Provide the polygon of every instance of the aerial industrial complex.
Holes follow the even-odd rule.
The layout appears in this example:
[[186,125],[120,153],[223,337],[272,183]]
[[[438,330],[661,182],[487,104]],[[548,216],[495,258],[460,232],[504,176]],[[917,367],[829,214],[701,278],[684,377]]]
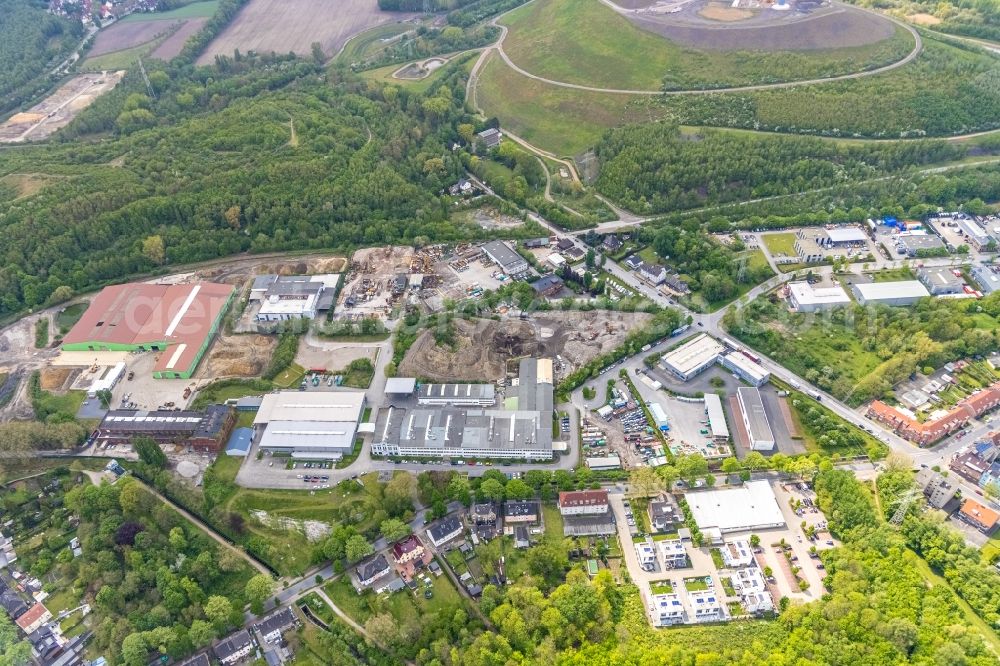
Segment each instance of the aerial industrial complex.
[[443,458],[487,458],[545,460],[552,459],[553,368],[551,359],[524,358],[520,362],[515,394],[507,399],[503,408],[494,407],[494,386],[477,384],[421,385],[413,397],[394,395],[392,404],[381,410],[375,429],[372,451],[374,455]]
[[210,343],[235,292],[232,286],[203,282],[177,285],[134,283],[104,288],[93,300],[83,316],[64,337],[61,348],[67,351],[146,351],[161,352],[152,374],[158,378],[190,378]]

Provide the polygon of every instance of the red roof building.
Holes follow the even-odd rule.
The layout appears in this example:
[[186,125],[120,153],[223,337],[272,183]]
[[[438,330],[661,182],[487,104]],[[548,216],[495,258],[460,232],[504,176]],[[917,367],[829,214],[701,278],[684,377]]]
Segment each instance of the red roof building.
[[197,283],[176,285],[129,283],[105,288],[92,301],[84,315],[63,339],[62,348],[67,351],[147,351],[160,352],[153,373],[155,378],[189,378],[209,345],[235,292],[233,286],[213,283]]
[[420,540],[415,535],[411,535],[396,543],[393,547],[393,556],[398,563],[403,563],[418,559],[422,557],[424,553],[424,548]]
[[972,499],[966,499],[962,505],[960,510],[959,517],[964,521],[968,523],[984,533],[988,533],[992,531],[1000,520],[1000,514],[996,511],[983,505]]
[[30,634],[40,627],[46,622],[52,618],[51,612],[41,603],[36,603],[25,613],[16,619],[16,623],[26,634]]
[[562,515],[602,514],[608,512],[608,494],[606,490],[588,490],[582,491],[560,492],[558,504]]
[[921,446],[932,444],[949,434],[964,427],[970,419],[978,416],[1000,405],[1000,382],[964,399],[940,418],[922,423],[896,408],[877,400],[872,402],[868,411],[868,417],[878,421],[888,426],[899,435]]

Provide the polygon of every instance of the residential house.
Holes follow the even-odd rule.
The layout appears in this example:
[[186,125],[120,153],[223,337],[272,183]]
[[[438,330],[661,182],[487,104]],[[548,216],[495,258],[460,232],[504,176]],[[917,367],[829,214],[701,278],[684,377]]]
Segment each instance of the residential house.
[[643,541],[639,542],[634,542],[634,546],[640,567],[647,571],[654,571],[656,564],[656,557],[655,550],[651,541]]
[[241,629],[226,637],[213,647],[213,651],[217,659],[224,665],[235,664],[250,654],[254,648],[254,643],[252,638],[246,629]]
[[563,491],[559,493],[558,504],[562,516],[604,514],[609,512],[608,497],[608,490]]
[[503,520],[506,527],[512,527],[517,524],[526,525],[534,525],[539,523],[541,514],[540,502],[534,500],[524,501],[515,501],[509,500],[504,502],[503,509]]
[[530,541],[527,526],[519,525],[513,529],[515,549],[527,549],[530,545]]
[[1000,382],[987,387],[963,399],[944,415],[932,421],[920,422],[911,414],[877,400],[872,402],[868,411],[868,416],[890,427],[899,435],[921,446],[925,446],[938,441],[947,435],[964,427],[969,420],[995,408],[1000,404]]
[[477,136],[480,138],[487,149],[491,149],[499,146],[502,140],[502,134],[498,128],[489,128],[478,133]]
[[1000,518],[1000,513],[972,499],[965,499],[958,514],[959,518],[985,534],[989,534],[995,529]]
[[916,474],[916,481],[923,493],[929,506],[938,509],[943,509],[957,495],[958,489],[941,474],[930,468],[924,467]]
[[694,621],[710,621],[721,619],[722,615],[722,608],[718,596],[714,590],[687,591],[688,598],[694,611]]
[[397,563],[402,564],[420,559],[424,554],[424,547],[418,538],[414,535],[410,535],[396,543],[393,547],[393,555]]
[[664,286],[674,292],[680,295],[686,295],[691,293],[689,285],[677,275],[668,273],[663,282]]
[[464,530],[463,525],[459,517],[455,515],[449,515],[431,525],[427,530],[428,536],[435,547],[439,547],[445,543],[461,535]]
[[602,248],[609,253],[615,253],[620,250],[623,244],[622,242],[616,234],[609,234],[603,237]]
[[971,483],[978,484],[984,475],[991,467],[993,460],[987,457],[981,457],[973,447],[958,456],[949,463],[949,468],[958,475]]
[[25,634],[30,634],[47,622],[53,617],[50,611],[41,603],[36,603],[24,613],[19,616],[15,621]]
[[274,611],[261,620],[253,624],[253,629],[258,632],[265,643],[275,643],[280,642],[283,633],[289,629],[297,626],[297,620],[295,615],[290,606]]
[[723,560],[727,568],[737,568],[747,566],[753,563],[754,559],[752,550],[748,540],[744,539],[736,539],[725,543],[721,550]]
[[760,569],[756,567],[746,567],[739,570],[730,575],[730,580],[737,595],[740,599],[741,604],[747,613],[754,614],[774,611],[774,603]]
[[650,523],[653,530],[659,532],[667,532],[675,530],[684,523],[684,519],[677,505],[670,499],[665,497],[649,501],[648,508]]
[[549,297],[553,297],[559,294],[564,288],[564,283],[563,279],[556,275],[552,274],[548,274],[543,276],[531,284],[536,293],[542,296]]
[[24,614],[28,611],[28,606],[16,591],[5,587],[0,593],[0,605],[6,612],[10,618],[15,620]]
[[685,618],[685,613],[683,604],[680,599],[679,595],[675,593],[669,593],[665,594],[657,594],[651,595],[649,610],[650,615],[653,625],[660,627],[683,623]]
[[655,542],[659,549],[662,562],[665,570],[680,569],[688,566],[688,555],[686,550],[682,541],[679,539],[666,539]]
[[575,246],[575,245],[572,239],[565,237],[559,239],[556,246],[557,250],[561,251],[565,251]]
[[491,501],[473,503],[470,507],[469,514],[469,520],[479,538],[487,540],[491,539],[499,532],[502,527],[502,519],[500,518],[497,504]]

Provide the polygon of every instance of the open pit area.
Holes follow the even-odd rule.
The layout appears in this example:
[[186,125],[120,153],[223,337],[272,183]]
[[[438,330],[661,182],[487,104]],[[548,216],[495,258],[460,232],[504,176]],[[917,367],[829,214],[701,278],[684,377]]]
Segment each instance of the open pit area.
[[199,368],[198,376],[205,379],[220,378],[247,378],[260,376],[267,367],[277,342],[277,337],[257,334],[226,334],[220,331],[219,337],[214,342],[207,357]]
[[43,100],[25,112],[15,114],[0,125],[0,143],[13,143],[46,139],[61,128],[69,124],[80,112],[100,96],[114,88],[125,75],[123,71],[82,74],[71,79]]
[[606,311],[562,312],[536,316],[528,320],[515,319],[489,320],[454,320],[459,345],[454,350],[436,344],[433,330],[424,330],[407,353],[397,372],[401,376],[414,376],[443,382],[470,380],[496,380],[506,375],[505,363],[509,359],[524,356],[561,357],[564,364],[557,364],[562,375],[567,374],[596,356],[617,347],[632,329],[643,326],[652,316],[642,313],[626,313]]

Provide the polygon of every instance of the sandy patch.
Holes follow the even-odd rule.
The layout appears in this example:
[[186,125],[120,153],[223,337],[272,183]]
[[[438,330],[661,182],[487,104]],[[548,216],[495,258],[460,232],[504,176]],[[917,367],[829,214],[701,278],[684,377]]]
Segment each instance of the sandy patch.
[[50,391],[54,391],[62,389],[68,379],[73,372],[73,369],[68,367],[51,367],[40,370],[40,385],[43,390]]
[[41,114],[25,112],[21,112],[12,116],[8,121],[9,124],[34,123],[45,117]]
[[741,21],[753,17],[754,13],[748,10],[736,8],[720,3],[712,2],[701,9],[698,14],[706,19],[724,22],[732,22]]
[[940,24],[942,20],[930,14],[924,13],[917,13],[906,16],[906,18],[911,22],[918,25],[927,26],[934,26]]

